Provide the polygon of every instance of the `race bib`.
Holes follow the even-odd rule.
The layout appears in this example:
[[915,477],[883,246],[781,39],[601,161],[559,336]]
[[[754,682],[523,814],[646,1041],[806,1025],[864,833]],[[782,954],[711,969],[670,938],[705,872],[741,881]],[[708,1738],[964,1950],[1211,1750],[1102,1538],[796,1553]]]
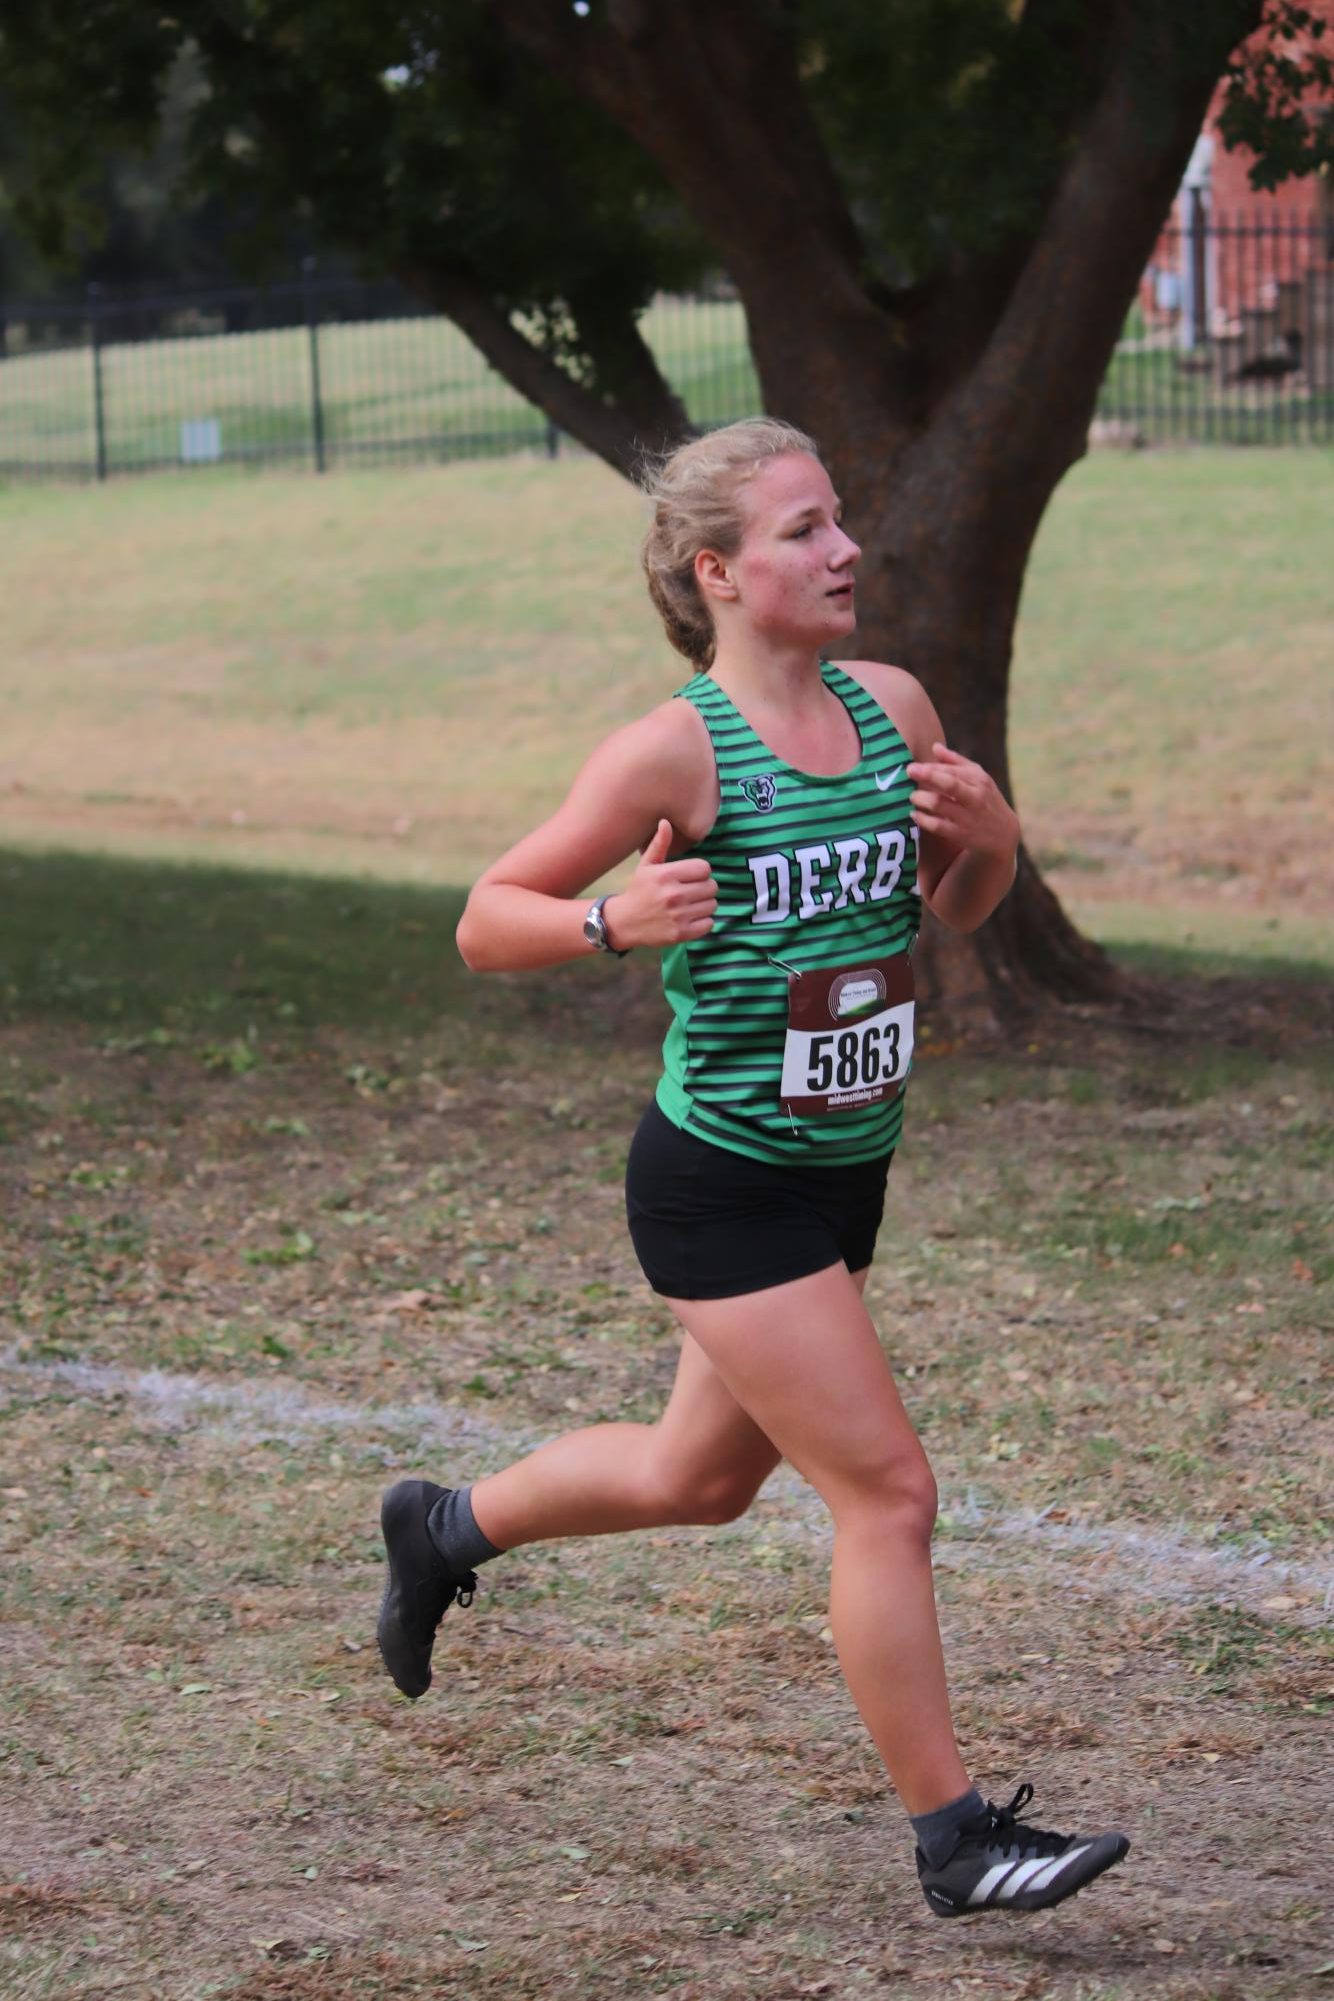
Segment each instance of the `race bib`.
[[907,953],[848,967],[788,973],[789,1013],[783,1058],[780,1103],[792,1114],[808,1118],[872,1106],[902,1093],[912,1057],[914,1024],[914,979]]

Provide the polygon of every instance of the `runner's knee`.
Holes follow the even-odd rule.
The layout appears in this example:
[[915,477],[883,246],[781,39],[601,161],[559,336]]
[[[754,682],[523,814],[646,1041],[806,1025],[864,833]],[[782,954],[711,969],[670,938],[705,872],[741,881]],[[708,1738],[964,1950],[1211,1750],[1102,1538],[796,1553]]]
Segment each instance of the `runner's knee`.
[[879,1458],[853,1471],[850,1478],[845,1468],[837,1489],[827,1496],[837,1527],[852,1527],[930,1542],[938,1510],[938,1486],[924,1454],[920,1450]]
[[680,1525],[717,1525],[734,1520],[746,1512],[755,1497],[757,1482],[748,1469],[737,1471],[727,1468],[701,1470],[682,1463],[664,1463],[650,1458],[647,1476],[651,1482],[662,1522]]

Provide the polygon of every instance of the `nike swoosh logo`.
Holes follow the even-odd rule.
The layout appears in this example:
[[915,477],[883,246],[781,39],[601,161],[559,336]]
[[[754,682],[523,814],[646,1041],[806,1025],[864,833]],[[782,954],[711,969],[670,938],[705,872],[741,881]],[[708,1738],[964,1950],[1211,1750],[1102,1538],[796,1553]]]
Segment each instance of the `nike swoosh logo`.
[[888,791],[898,782],[905,768],[901,765],[888,774],[882,774],[878,772],[875,775],[875,784],[880,791]]

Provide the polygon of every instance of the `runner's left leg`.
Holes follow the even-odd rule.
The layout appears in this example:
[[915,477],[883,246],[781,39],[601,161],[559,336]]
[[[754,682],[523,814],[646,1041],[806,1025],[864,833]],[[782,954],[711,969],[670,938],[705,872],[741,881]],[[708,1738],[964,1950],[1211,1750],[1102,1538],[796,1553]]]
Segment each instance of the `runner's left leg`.
[[675,1314],[708,1355],[743,1408],[828,1504],[835,1528],[830,1607],[835,1644],[849,1688],[909,1815],[925,1816],[968,1794],[971,1786],[954,1738],[932,1582],[930,1540],[935,1513],[935,1484],[859,1291],[840,1262],[810,1276],[738,1298],[669,1301]]

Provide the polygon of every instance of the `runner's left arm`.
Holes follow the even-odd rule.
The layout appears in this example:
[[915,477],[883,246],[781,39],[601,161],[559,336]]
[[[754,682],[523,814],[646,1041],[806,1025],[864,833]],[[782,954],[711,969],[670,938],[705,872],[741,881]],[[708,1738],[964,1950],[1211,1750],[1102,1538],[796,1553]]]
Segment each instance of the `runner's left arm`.
[[978,764],[949,749],[942,740],[935,739],[928,757],[914,759],[907,769],[916,786],[910,800],[922,835],[918,877],[924,902],[948,928],[961,932],[973,931],[995,910],[1015,880],[1020,822],[987,772]]
[[845,663],[892,718],[914,756],[906,769],[915,786],[910,800],[920,835],[918,881],[924,903],[950,929],[964,933],[975,929],[993,912],[1014,882],[1021,829],[1018,818],[985,768],[947,747],[940,718],[922,685],[903,670],[878,663]]

